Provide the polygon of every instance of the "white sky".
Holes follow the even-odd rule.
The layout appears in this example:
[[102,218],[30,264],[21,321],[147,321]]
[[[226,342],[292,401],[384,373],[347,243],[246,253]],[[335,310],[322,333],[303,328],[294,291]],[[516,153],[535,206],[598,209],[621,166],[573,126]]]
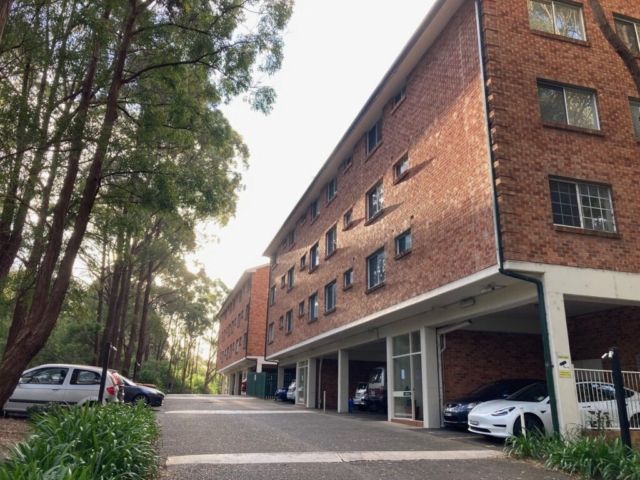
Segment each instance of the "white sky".
[[245,269],[268,262],[262,254],[330,154],[430,8],[434,0],[297,0],[286,35],[283,67],[277,74],[263,82],[274,87],[279,97],[270,116],[254,112],[240,100],[222,109],[231,124],[243,137],[250,150],[249,168],[242,177],[246,188],[241,194],[235,218],[223,229],[208,225],[200,239],[200,249],[193,259],[203,264],[210,278],[220,278],[229,288],[233,287]]

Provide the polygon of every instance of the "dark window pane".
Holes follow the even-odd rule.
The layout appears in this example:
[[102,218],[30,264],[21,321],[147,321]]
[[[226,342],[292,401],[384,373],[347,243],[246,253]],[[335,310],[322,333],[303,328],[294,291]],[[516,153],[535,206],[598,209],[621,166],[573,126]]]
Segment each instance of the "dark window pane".
[[550,33],[555,33],[553,21],[553,11],[551,2],[530,0],[528,5],[529,11],[530,28]]
[[567,122],[566,111],[564,101],[563,89],[560,87],[545,85],[539,85],[538,87],[539,101],[542,119],[547,121],[566,124]]
[[616,30],[620,38],[633,53],[640,53],[640,49],[638,43],[638,39],[636,35],[636,25],[631,22],[616,19],[615,24]]

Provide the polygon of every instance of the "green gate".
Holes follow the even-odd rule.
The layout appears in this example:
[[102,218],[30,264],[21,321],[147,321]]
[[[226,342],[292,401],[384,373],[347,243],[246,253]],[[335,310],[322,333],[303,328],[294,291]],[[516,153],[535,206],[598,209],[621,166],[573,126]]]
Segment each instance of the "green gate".
[[247,382],[246,395],[263,399],[273,399],[277,386],[277,373],[269,373],[264,372],[260,373],[248,373],[247,378]]

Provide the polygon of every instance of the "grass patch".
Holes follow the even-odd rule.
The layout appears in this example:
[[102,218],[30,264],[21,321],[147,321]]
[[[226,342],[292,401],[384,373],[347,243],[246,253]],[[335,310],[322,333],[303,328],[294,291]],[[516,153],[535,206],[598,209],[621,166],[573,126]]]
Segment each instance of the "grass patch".
[[159,430],[153,411],[143,406],[124,406],[116,404],[104,406],[86,406],[68,409],[56,408],[45,414],[37,414],[32,417],[32,430],[34,434],[30,439],[10,448],[11,457],[0,463],[0,480],[58,480],[145,479],[153,477],[157,473],[158,461],[155,445]]
[[578,475],[585,479],[618,480],[640,480],[640,453],[634,449],[629,456],[628,450],[619,439],[609,441],[599,436],[591,438],[585,437],[578,434],[570,434],[564,437],[555,436],[551,438],[541,434],[528,434],[526,438],[521,436],[508,438],[505,449],[509,455],[520,459],[531,458],[545,464],[548,468]]

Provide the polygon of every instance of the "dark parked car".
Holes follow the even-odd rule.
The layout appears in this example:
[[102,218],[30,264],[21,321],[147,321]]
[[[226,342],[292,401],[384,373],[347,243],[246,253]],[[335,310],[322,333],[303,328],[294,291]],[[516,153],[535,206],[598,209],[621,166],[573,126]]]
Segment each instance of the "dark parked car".
[[482,386],[468,394],[450,401],[445,404],[443,413],[445,426],[449,426],[467,428],[468,415],[471,410],[480,403],[492,400],[505,399],[514,393],[529,385],[540,382],[542,380],[524,379],[506,379],[490,383]]
[[281,388],[276,391],[274,397],[276,402],[277,401],[279,400],[284,402],[287,401],[287,394],[288,388]]
[[143,403],[155,407],[163,406],[164,397],[164,393],[160,392],[160,391],[150,387],[137,384],[126,378],[121,376],[124,382],[124,403]]

